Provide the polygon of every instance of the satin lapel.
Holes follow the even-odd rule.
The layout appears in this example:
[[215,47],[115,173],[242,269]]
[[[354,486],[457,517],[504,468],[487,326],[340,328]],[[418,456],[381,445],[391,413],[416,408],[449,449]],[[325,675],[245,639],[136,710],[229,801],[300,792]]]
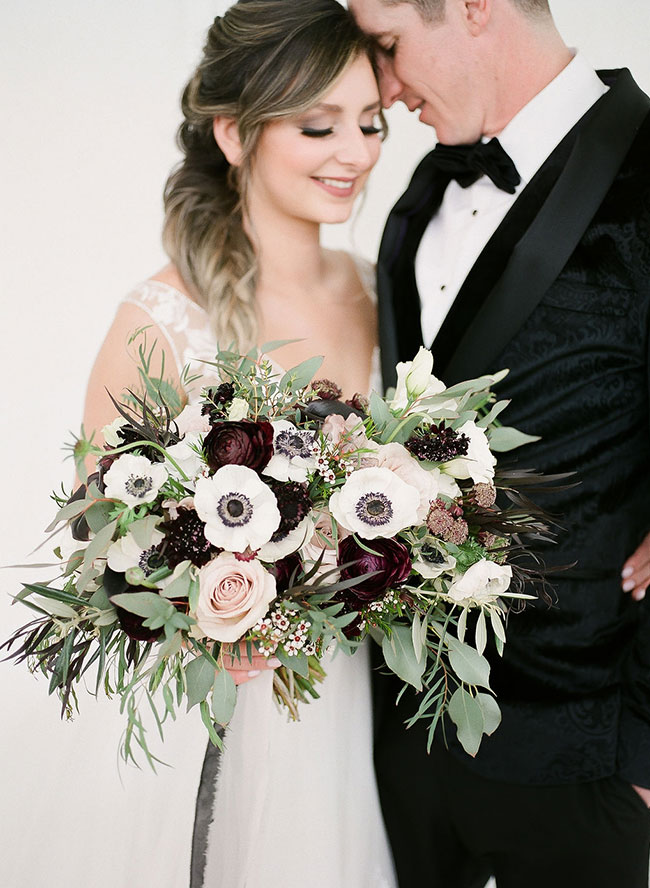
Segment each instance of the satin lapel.
[[414,265],[417,247],[428,222],[440,205],[450,177],[431,168],[429,153],[419,164],[407,189],[389,215],[380,246],[377,275],[379,334],[383,382],[386,388],[395,384],[395,366],[398,361],[412,358],[422,343],[420,320],[420,303],[415,282]]
[[544,294],[558,276],[574,250],[609,189],[644,118],[650,110],[650,100],[637,86],[625,68],[619,74],[616,82],[581,123],[567,163],[533,222],[515,246],[505,270],[471,321],[449,361],[443,377],[448,384],[495,369],[490,365],[530,315]]

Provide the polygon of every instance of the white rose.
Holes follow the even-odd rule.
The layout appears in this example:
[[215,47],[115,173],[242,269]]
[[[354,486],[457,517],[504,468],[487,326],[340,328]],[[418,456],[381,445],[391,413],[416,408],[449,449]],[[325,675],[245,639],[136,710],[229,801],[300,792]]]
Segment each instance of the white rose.
[[432,374],[433,358],[430,351],[421,347],[414,361],[398,363],[396,367],[397,375],[397,381],[396,390],[390,406],[396,409],[404,410],[410,401],[416,398],[427,398],[432,397],[444,391],[446,387],[443,382]]
[[117,448],[124,444],[124,440],[119,437],[117,433],[121,428],[128,424],[126,420],[122,416],[118,417],[109,424],[103,427],[102,434],[106,445],[111,448]]
[[232,401],[227,414],[228,420],[234,422],[243,420],[247,418],[249,413],[249,404],[244,399],[238,398],[234,398]]
[[484,429],[480,428],[472,421],[467,421],[456,432],[466,435],[470,441],[467,455],[452,459],[444,465],[444,472],[458,479],[472,479],[474,483],[490,483],[494,477],[494,467],[497,461],[490,449],[488,439]]
[[265,615],[270,604],[276,596],[276,580],[258,561],[239,561],[231,553],[222,553],[199,570],[200,591],[196,614],[198,629],[207,637],[222,642],[236,642]]
[[483,559],[470,567],[462,574],[453,580],[448,591],[448,595],[457,602],[463,604],[475,603],[484,604],[492,602],[508,589],[512,576],[512,570],[510,566],[497,564],[494,562]]

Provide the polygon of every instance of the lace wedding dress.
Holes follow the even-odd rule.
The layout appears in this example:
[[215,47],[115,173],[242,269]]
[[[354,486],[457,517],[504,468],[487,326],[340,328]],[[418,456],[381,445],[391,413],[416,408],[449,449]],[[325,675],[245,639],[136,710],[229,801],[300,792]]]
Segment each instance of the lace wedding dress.
[[[272,700],[272,672],[267,672],[239,687],[236,710],[224,736],[225,752],[208,749],[200,791],[193,851],[191,888],[344,888],[395,888],[396,882],[379,805],[372,762],[372,720],[368,647],[364,645],[351,657],[336,652],[326,660],[327,679],[318,687],[320,699],[301,707],[301,720],[293,724]],[[217,347],[204,311],[176,289],[164,283],[149,280],[138,287],[126,300],[140,307],[162,331],[179,372],[188,362],[193,372],[203,376],[186,391],[189,401],[197,401],[201,386],[215,379],[200,361],[213,359]],[[370,298],[375,298],[371,265],[357,259],[358,274]],[[379,355],[376,348],[369,388],[380,390]]]

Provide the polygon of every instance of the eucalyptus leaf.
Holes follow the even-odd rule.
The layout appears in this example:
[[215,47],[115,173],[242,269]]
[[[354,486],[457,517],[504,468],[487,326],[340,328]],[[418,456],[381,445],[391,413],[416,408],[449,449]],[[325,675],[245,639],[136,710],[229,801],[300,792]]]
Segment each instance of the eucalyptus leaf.
[[190,582],[188,593],[188,603],[190,612],[195,614],[198,604],[200,589],[200,585],[198,579],[194,576],[192,576]]
[[215,668],[203,655],[190,661],[185,669],[186,689],[186,693],[188,701],[187,712],[195,705],[200,703],[206,699],[215,681]]
[[394,419],[393,415],[384,400],[376,392],[372,392],[370,399],[370,413],[374,424],[378,430],[384,427]]
[[322,356],[314,356],[304,361],[287,371],[282,378],[279,384],[281,388],[290,387],[294,391],[304,388],[310,383],[314,376],[321,366],[324,360]]
[[483,687],[489,689],[490,663],[472,647],[447,634],[446,641],[449,651],[449,660],[451,667],[461,681],[469,685]]
[[165,621],[171,617],[175,610],[172,604],[155,592],[126,592],[112,596],[111,601],[129,612],[145,618],[158,618]]
[[161,591],[161,595],[168,599],[179,598],[183,598],[188,596],[192,580],[189,569],[187,568],[177,576],[166,586]]
[[114,503],[103,501],[97,501],[90,506],[85,513],[84,517],[92,533],[96,534],[105,526],[110,522],[110,516],[114,507]]
[[55,529],[60,522],[64,521],[68,521],[78,516],[90,506],[88,500],[79,500],[67,504],[60,508],[52,522],[46,527],[45,532],[48,533]]
[[306,679],[309,674],[309,666],[308,659],[304,653],[300,652],[290,657],[286,652],[283,647],[278,647],[275,655],[286,668],[294,672]]
[[84,555],[84,565],[90,565],[97,558],[105,554],[111,543],[117,525],[117,521],[113,521],[104,527],[95,535],[86,548]]
[[493,424],[494,422],[504,409],[510,404],[510,400],[501,400],[494,404],[488,414],[477,421],[477,426],[484,428],[486,428]]
[[493,696],[481,692],[476,695],[476,700],[480,707],[482,712],[484,722],[484,726],[483,730],[485,734],[490,735],[498,728],[501,722],[501,712],[497,702]]
[[223,669],[218,672],[214,678],[211,705],[213,715],[217,723],[223,726],[227,725],[232,717],[235,708],[236,700],[236,686],[232,676],[227,670]]
[[145,550],[151,548],[153,534],[161,519],[158,515],[150,515],[142,519],[137,520],[130,524],[129,529],[135,541],[141,549]]
[[488,431],[488,438],[491,450],[498,453],[509,451],[526,444],[540,440],[539,436],[528,435],[514,428],[505,426],[499,426]]
[[422,678],[426,665],[426,658],[424,657],[418,662],[413,645],[411,626],[393,624],[390,638],[385,635],[382,641],[382,651],[387,665],[398,677],[418,690],[422,689]]
[[473,757],[477,754],[484,730],[484,719],[481,705],[462,687],[456,690],[449,701],[448,714],[456,726],[458,739],[467,753]]
[[260,349],[260,353],[264,355],[276,350],[286,345],[293,344],[302,340],[296,339],[286,339],[284,340],[274,340],[263,344]]

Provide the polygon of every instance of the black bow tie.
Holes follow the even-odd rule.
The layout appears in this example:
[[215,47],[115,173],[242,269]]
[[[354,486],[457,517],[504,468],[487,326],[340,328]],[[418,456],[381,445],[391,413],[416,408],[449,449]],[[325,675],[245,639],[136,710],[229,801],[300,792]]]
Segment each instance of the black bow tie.
[[503,148],[496,137],[487,142],[478,142],[472,145],[445,145],[438,143],[430,156],[431,162],[439,169],[450,174],[464,189],[474,183],[483,175],[487,175],[498,188],[511,194],[515,193],[517,185],[522,181],[512,160]]

